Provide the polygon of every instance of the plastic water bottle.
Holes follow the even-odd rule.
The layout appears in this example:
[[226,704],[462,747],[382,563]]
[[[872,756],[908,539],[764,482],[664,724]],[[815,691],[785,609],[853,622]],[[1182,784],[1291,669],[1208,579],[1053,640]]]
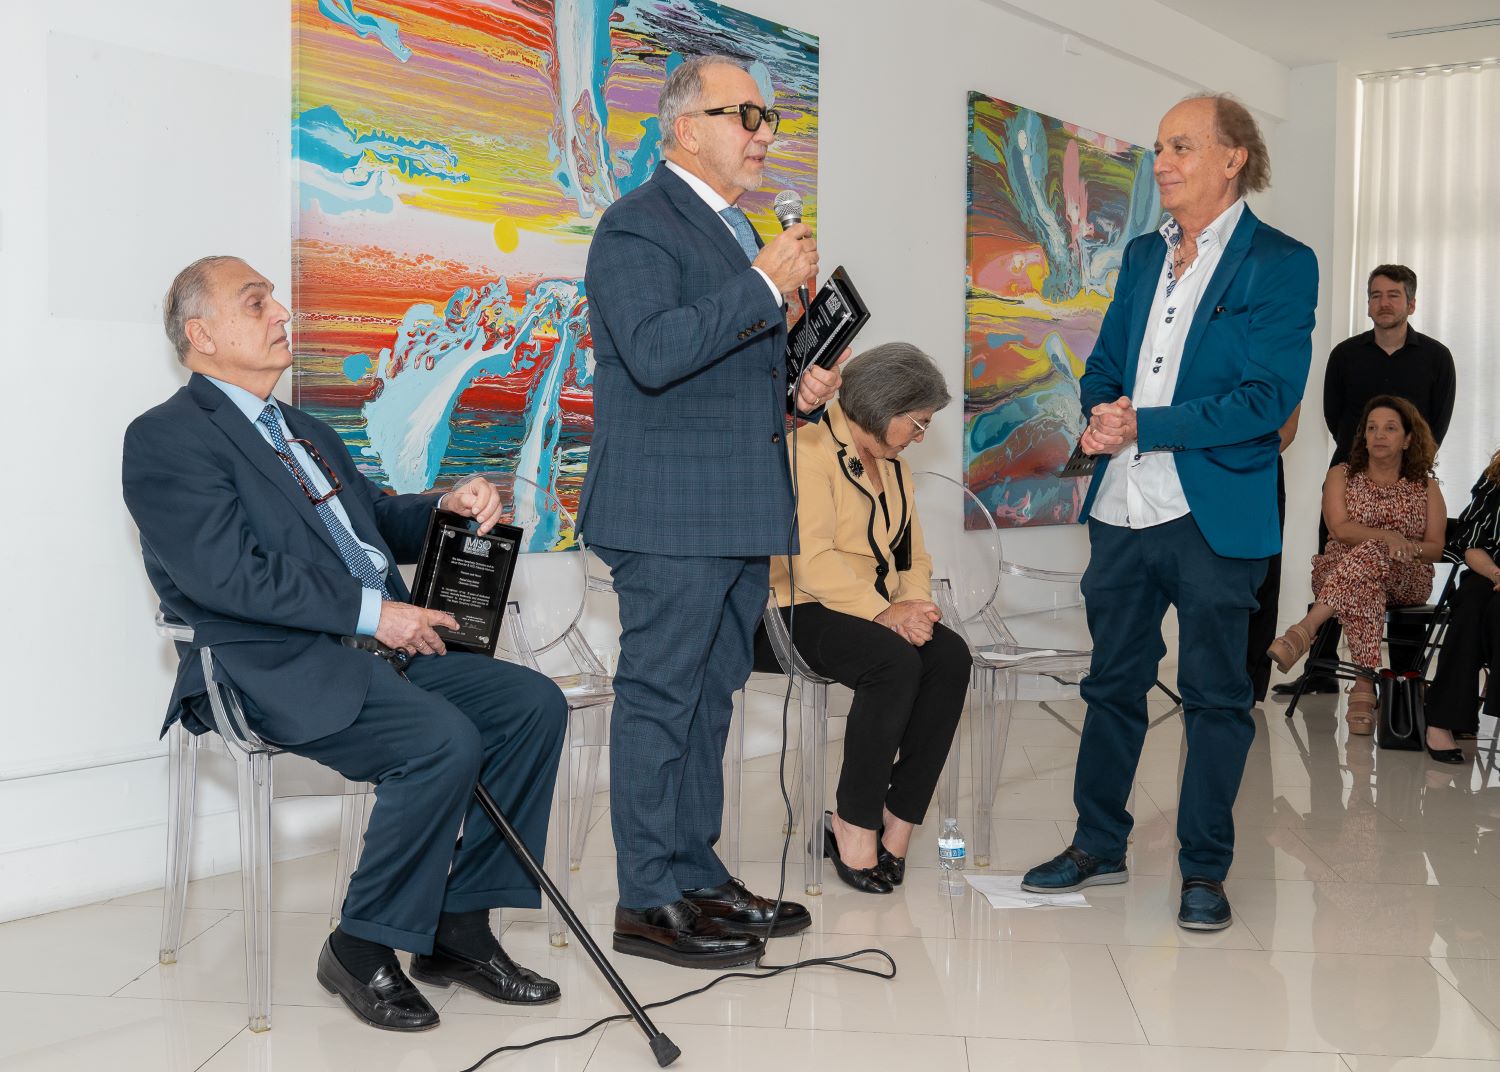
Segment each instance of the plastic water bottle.
[[966,841],[956,818],[944,818],[938,840],[938,853],[941,872],[941,887],[944,892],[951,894],[961,893],[966,885],[962,875],[966,865]]

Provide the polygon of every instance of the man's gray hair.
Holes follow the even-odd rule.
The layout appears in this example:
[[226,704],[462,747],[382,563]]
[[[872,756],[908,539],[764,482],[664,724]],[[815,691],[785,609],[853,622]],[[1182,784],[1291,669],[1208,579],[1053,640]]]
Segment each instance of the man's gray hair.
[[1217,141],[1229,148],[1244,148],[1247,160],[1236,177],[1238,197],[1260,192],[1270,186],[1271,168],[1269,151],[1257,121],[1247,107],[1229,93],[1204,93],[1187,96],[1184,101],[1207,100],[1214,106]]
[[952,400],[942,374],[930,357],[911,343],[891,342],[876,346],[854,357],[845,367],[838,400],[847,419],[883,441],[890,422],[901,414],[943,408]]
[[703,87],[702,72],[710,66],[725,65],[747,71],[745,63],[733,57],[720,54],[712,54],[684,59],[667,77],[659,99],[658,112],[661,141],[663,149],[676,148],[675,121],[683,115],[701,109],[704,105],[702,99]]
[[212,269],[222,262],[240,259],[229,255],[214,255],[201,258],[181,270],[171,283],[163,302],[163,322],[166,334],[174,348],[179,361],[184,363],[191,346],[185,329],[186,321],[206,316],[212,311],[210,297],[212,281]]

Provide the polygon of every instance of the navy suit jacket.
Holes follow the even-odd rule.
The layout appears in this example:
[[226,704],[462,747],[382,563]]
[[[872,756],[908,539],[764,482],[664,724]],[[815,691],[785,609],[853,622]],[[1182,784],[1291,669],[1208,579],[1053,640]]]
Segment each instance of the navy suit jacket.
[[[1176,467],[1191,513],[1208,544],[1221,557],[1252,559],[1275,555],[1282,547],[1277,497],[1278,431],[1301,399],[1309,369],[1318,285],[1316,258],[1310,248],[1259,221],[1247,205],[1204,291],[1187,337],[1171,406],[1146,407],[1138,410],[1138,440],[1098,467],[1080,518],[1086,520],[1108,464],[1126,464],[1134,451],[1176,451]],[[1080,385],[1085,418],[1094,405],[1133,393],[1140,351],[1165,255],[1165,240],[1155,232],[1135,238],[1126,248],[1115,293]]]
[[585,277],[595,358],[594,399],[596,422],[580,509],[580,528],[588,542],[620,550],[695,556],[758,556],[787,553],[793,519],[790,471],[785,443],[785,314],[725,224],[683,180],[661,164],[652,178],[605,210],[590,247]]
[[[209,646],[233,683],[251,700],[251,727],[271,742],[292,745],[316,739],[348,727],[361,709],[375,662],[367,653],[342,646],[338,637],[355,633],[361,602],[362,583],[351,574],[314,507],[267,442],[228,397],[204,377],[196,374],[172,398],[135,419],[126,430],[123,459],[123,497],[139,529],[145,568],[166,612],[194,628],[194,648],[183,650],[163,732],[184,713],[197,714],[206,692],[196,647]],[[339,497],[359,539],[378,549],[391,564],[414,561],[420,550],[436,495],[387,495],[358,471],[337,433],[313,417],[283,403],[280,408],[293,435],[311,441],[344,485]],[[398,600],[410,598],[399,573],[392,567],[388,581]]]

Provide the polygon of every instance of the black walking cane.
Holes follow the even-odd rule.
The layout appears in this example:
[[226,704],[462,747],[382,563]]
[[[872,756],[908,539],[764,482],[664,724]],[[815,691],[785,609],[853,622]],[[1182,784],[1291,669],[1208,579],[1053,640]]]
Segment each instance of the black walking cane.
[[[567,925],[646,1036],[659,1067],[667,1067],[681,1055],[680,1049],[656,1027],[613,966],[604,956],[597,943],[556,886],[526,846],[484,785],[476,782],[473,794],[480,807],[496,828],[524,868],[560,913]],[[412,657],[405,649],[392,649],[367,636],[340,638],[345,646],[372,652],[386,661],[403,677]]]
[[612,965],[604,956],[598,945],[557,887],[525,845],[483,784],[476,783],[474,797],[521,863],[562,916],[567,925],[646,1036],[659,1067],[667,1067],[680,1056],[680,1050],[665,1034],[659,1031]]

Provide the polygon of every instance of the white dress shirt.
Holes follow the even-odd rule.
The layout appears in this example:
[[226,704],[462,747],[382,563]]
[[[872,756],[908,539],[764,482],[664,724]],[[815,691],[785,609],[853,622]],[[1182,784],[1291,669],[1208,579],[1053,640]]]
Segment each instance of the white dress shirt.
[[[735,230],[720,214],[723,209],[730,207],[729,202],[703,180],[670,160],[665,162],[666,166],[680,178],[705,202],[733,236]],[[768,274],[761,269],[752,265],[752,270],[756,271],[765,281],[772,293],[774,300],[779,307],[784,304],[783,296],[771,280]],[[739,241],[737,236],[735,240],[738,246]]]
[[[1182,227],[1170,216],[1159,230],[1168,244],[1150,315],[1141,343],[1134,384],[1128,393],[1135,409],[1172,405],[1185,345],[1203,293],[1244,210],[1245,202],[1239,198],[1198,236],[1196,259],[1179,278],[1171,266],[1182,237]],[[1126,444],[1106,468],[1089,516],[1104,523],[1136,529],[1152,527],[1186,515],[1190,509],[1176,469],[1174,454],[1168,451],[1140,452],[1138,441]]]

